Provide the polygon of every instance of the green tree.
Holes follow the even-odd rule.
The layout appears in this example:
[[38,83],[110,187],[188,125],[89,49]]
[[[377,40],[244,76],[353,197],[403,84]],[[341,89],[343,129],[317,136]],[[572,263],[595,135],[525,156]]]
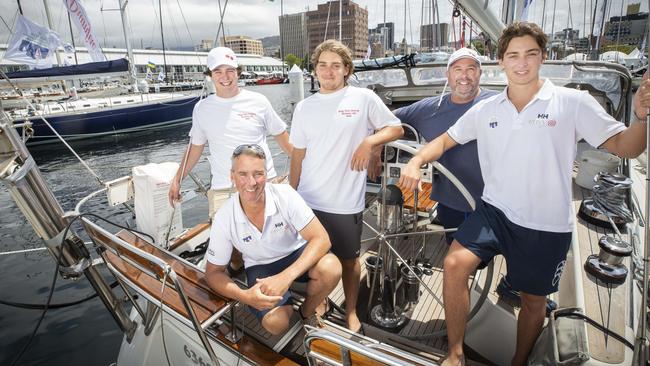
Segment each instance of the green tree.
[[480,54],[484,54],[484,44],[482,41],[478,40],[473,40],[472,43],[473,48]]
[[298,57],[295,55],[290,53],[285,56],[284,60],[288,66],[289,69],[291,69],[294,64],[298,64],[300,67],[301,63],[302,65],[303,59]]
[[620,45],[612,44],[608,44],[610,45],[606,45],[602,46],[600,52],[603,53],[609,51],[619,51],[628,54],[634,50],[635,46],[633,45],[626,45],[618,44]]

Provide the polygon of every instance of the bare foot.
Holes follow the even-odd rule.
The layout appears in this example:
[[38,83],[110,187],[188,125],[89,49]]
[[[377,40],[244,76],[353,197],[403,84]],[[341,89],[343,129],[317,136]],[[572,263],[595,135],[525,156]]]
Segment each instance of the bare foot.
[[321,316],[325,315],[325,314],[329,309],[328,299],[326,298],[316,307],[315,311]]
[[362,325],[356,314],[349,314],[346,320],[348,329],[349,329],[355,332],[359,332],[361,329]]
[[448,357],[444,359],[442,363],[439,365],[444,366],[465,366],[465,361],[464,356],[456,357],[452,357],[450,354]]

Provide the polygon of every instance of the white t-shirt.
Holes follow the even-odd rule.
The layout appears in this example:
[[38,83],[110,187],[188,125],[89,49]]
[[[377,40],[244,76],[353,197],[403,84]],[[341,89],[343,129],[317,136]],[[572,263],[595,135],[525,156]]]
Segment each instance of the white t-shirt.
[[306,244],[306,240],[298,233],[314,219],[314,214],[297,192],[290,186],[286,184],[266,184],[265,191],[265,220],[262,232],[257,229],[248,219],[243,211],[237,194],[231,197],[217,212],[212,223],[209,246],[206,255],[208,261],[216,265],[227,265],[230,260],[233,247],[238,249],[242,254],[245,267],[248,268],[255,265],[271,263],[285,257]]
[[452,139],[461,144],[476,139],[483,178],[485,183],[482,199],[500,209],[515,224],[540,231],[561,232],[572,232],[574,220],[571,205],[572,199],[571,180],[577,142],[584,138],[591,146],[599,147],[609,138],[624,130],[625,126],[609,115],[588,92],[555,86],[547,79],[530,103],[519,114],[507,96],[507,89],[497,95],[480,102],[459,119],[448,131]]
[[266,161],[267,177],[272,178],[276,176],[270,151],[266,142],[267,134],[276,135],[280,134],[286,130],[286,125],[274,110],[266,97],[261,94],[242,89],[239,94],[231,98],[222,98],[215,95],[211,95],[197,103],[194,108],[192,126],[190,131],[191,143],[195,145],[203,145],[207,142],[209,146],[212,178],[211,189],[222,189],[231,187],[230,177],[231,159],[232,151],[238,146],[244,144],[256,144],[261,146],[266,154]]
[[296,148],[306,148],[306,154],[303,161],[298,191],[310,207],[317,210],[337,214],[351,214],[361,212],[365,206],[365,193],[366,171],[355,171],[351,169],[352,155],[365,137],[386,126],[400,125],[400,121],[389,110],[375,93],[368,89],[349,86],[330,94],[317,93],[297,104],[293,117],[290,140]]

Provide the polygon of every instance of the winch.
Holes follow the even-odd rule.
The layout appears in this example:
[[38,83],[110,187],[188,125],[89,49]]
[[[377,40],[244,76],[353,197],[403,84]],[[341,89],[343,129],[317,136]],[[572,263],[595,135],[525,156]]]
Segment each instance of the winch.
[[584,267],[587,272],[605,283],[617,285],[624,283],[628,273],[627,267],[622,263],[624,259],[632,254],[632,246],[628,243],[618,238],[611,236],[604,236],[599,239],[600,251],[598,255],[590,255],[586,261]]
[[596,183],[593,188],[594,194],[592,198],[584,199],[581,204],[579,209],[578,216],[582,219],[594,225],[605,228],[610,228],[613,223],[618,229],[622,229],[626,224],[633,221],[632,215],[625,202],[627,192],[630,188],[632,184],[632,180],[626,176],[618,173],[600,172],[593,178]]
[[600,251],[598,255],[591,254],[585,262],[584,267],[588,274],[607,284],[618,285],[624,283],[628,273],[627,267],[622,263],[624,259],[632,254],[633,249],[631,245],[622,239],[620,231],[629,222],[633,222],[633,217],[625,202],[627,195],[632,183],[631,179],[624,175],[616,173],[600,172],[593,178],[596,183],[593,188],[594,194],[593,198],[584,200],[581,205],[578,215],[586,221],[601,227],[611,229],[615,232],[615,236],[611,235],[602,236],[599,240]]

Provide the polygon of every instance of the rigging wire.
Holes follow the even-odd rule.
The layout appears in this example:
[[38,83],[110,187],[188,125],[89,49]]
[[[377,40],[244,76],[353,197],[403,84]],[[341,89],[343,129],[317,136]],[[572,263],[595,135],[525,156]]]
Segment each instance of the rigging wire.
[[58,272],[60,267],[61,257],[63,253],[62,248],[64,244],[67,237],[67,234],[73,222],[81,216],[78,216],[70,220],[65,229],[61,238],[60,246],[61,250],[60,250],[56,259],[56,264],[48,296],[44,307],[40,317],[27,341],[26,341],[16,357],[12,362],[10,366],[15,366],[22,357],[31,344],[37,332],[40,327],[45,316],[49,308],[50,304],[55,288],[58,276]]
[[328,8],[328,12],[325,26],[325,30],[323,42],[327,40],[327,36],[329,23],[330,18],[331,6],[333,2],[331,1],[327,3],[329,4]]
[[[18,353],[18,355],[10,365],[13,366],[17,364],[31,344],[37,332],[41,325],[46,313],[49,309],[69,306],[87,301],[97,296],[97,293],[86,298],[70,303],[56,304],[52,305],[51,302],[58,276],[62,253],[62,248],[56,257],[56,265],[48,297],[44,305],[13,303],[16,305],[31,305],[35,308],[41,308],[43,311],[38,321],[26,343],[24,344],[22,349]],[[70,228],[75,221],[83,217],[91,217],[108,223],[114,226],[128,231],[133,233],[147,237],[153,244],[154,240],[150,235],[113,222],[98,215],[90,213],[82,213],[70,220],[62,233],[61,241],[59,245],[61,249],[64,245]],[[0,301],[6,305],[12,306],[5,301]],[[114,284],[110,284],[111,288],[115,288]],[[19,306],[23,307],[27,306]]]
[[[182,8],[180,4],[179,0],[176,0],[176,2],[179,8],[180,13],[189,37],[191,44],[195,44],[192,36]],[[195,53],[197,58],[198,64],[201,64],[199,55],[197,54],[199,53]]]

